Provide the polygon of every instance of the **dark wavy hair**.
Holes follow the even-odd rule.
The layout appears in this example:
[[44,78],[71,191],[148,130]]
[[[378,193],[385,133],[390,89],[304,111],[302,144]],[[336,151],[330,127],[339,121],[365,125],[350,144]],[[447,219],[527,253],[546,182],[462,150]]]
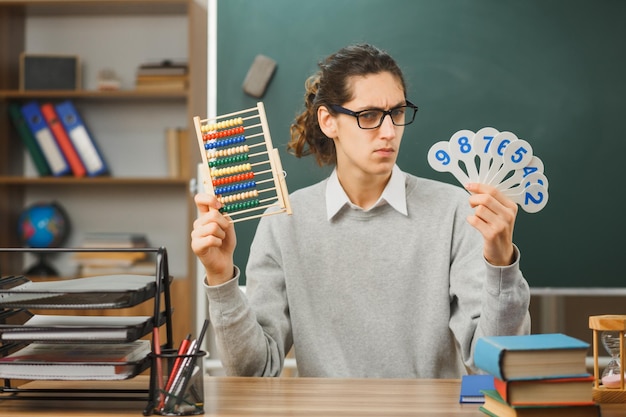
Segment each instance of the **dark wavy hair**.
[[387,72],[397,77],[406,93],[406,84],[401,70],[393,58],[386,52],[374,46],[367,44],[358,44],[345,47],[318,63],[319,70],[305,81],[305,109],[295,119],[290,128],[291,139],[287,146],[288,150],[298,158],[308,155],[314,155],[318,164],[322,166],[336,164],[336,152],[334,141],[327,138],[321,130],[317,118],[317,111],[320,106],[324,106],[332,113],[331,105],[336,104],[340,105],[349,101],[353,98],[350,81],[350,77],[363,76]]

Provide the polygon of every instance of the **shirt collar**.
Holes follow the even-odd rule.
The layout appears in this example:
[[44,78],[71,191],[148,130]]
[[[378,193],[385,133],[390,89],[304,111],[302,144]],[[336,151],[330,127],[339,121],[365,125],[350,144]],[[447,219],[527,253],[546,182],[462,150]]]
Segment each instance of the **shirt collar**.
[[326,199],[327,219],[330,220],[335,216],[344,205],[348,205],[354,209],[368,211],[375,207],[377,207],[386,203],[402,214],[408,215],[406,203],[405,174],[396,164],[394,165],[390,179],[378,200],[370,209],[365,210],[353,204],[350,200],[339,182],[335,168],[328,179],[326,187]]

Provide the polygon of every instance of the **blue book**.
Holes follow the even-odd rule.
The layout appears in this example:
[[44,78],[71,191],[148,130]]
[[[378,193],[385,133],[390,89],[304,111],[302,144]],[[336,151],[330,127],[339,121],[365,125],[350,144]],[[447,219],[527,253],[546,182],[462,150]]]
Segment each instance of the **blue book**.
[[484,394],[481,390],[491,390],[495,389],[494,382],[494,377],[491,375],[474,374],[472,375],[462,375],[459,402],[462,403],[485,403]]
[[39,103],[35,100],[25,104],[21,108],[21,112],[41,151],[44,155],[51,173],[54,176],[61,176],[71,174],[71,170],[69,165],[55,139],[52,132],[45,119],[41,111]]
[[587,375],[586,358],[589,344],[573,337],[558,333],[551,334],[540,334],[505,336],[492,336],[480,338],[476,343],[474,355],[474,363],[476,367],[504,381],[511,380],[575,377]]
[[88,130],[76,108],[70,100],[67,100],[55,105],[55,109],[60,120],[67,133],[83,164],[86,169],[88,176],[96,176],[109,173],[108,167],[92,135]]

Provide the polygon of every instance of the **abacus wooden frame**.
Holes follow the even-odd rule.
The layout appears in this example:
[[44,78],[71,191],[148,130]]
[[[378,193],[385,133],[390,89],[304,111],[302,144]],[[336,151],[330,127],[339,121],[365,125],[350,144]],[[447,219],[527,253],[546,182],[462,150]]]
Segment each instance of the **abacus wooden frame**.
[[[248,114],[252,114],[243,118],[244,121],[255,118],[258,116],[261,127],[268,159],[272,171],[272,175],[276,197],[276,204],[260,205],[256,207],[237,211],[229,212],[230,220],[233,223],[281,213],[292,214],[288,193],[278,150],[273,147],[271,137],[264,106],[262,102],[258,102],[256,107],[246,109],[218,116],[212,118],[202,119],[197,115],[193,119],[202,160],[201,174],[205,191],[215,195],[215,189],[213,185],[213,177],[209,168],[209,159],[205,147],[205,142],[203,138],[202,126],[212,123],[218,123],[227,119]],[[265,211],[271,206],[275,206],[279,209],[272,211]],[[258,125],[247,126],[250,127],[258,127]],[[253,214],[258,211],[262,212],[259,214]]]

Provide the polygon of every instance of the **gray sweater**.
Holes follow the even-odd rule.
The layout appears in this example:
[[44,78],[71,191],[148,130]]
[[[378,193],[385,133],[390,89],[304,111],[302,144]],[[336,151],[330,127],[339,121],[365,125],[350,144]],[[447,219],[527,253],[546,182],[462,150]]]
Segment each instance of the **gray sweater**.
[[467,192],[456,186],[406,175],[407,217],[386,204],[364,212],[346,206],[329,221],[325,209],[325,181],[297,191],[290,196],[293,214],[263,217],[260,222],[250,250],[245,296],[238,288],[237,278],[218,286],[206,286],[210,319],[215,329],[218,349],[227,374],[246,376],[277,376],[281,372],[285,355],[294,346],[299,376],[340,377],[457,378],[473,370],[473,347],[478,338],[485,335],[525,334],[530,332],[529,287],[519,268],[520,254],[516,247],[517,262],[507,267],[493,267],[482,257],[483,237],[464,220],[471,213]]

